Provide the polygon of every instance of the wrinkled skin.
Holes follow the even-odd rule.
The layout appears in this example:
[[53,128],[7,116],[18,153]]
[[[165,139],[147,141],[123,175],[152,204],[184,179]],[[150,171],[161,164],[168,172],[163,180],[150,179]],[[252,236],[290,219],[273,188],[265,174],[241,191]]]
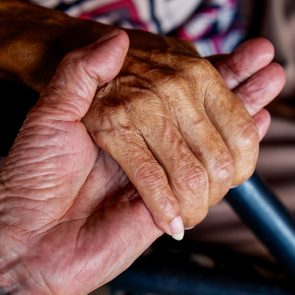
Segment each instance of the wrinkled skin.
[[[120,76],[99,90],[89,112],[85,115],[96,90],[97,80],[100,86],[111,80],[118,73],[128,46],[126,35],[121,33],[107,42],[87,49],[74,52],[64,60],[50,85],[35,108],[31,111],[1,171],[0,208],[1,212],[0,251],[0,286],[12,286],[23,291],[26,287],[31,294],[66,294],[71,290],[72,294],[86,293],[108,281],[123,270],[155,239],[162,233],[147,210],[137,192],[119,166],[109,155],[94,144],[81,121],[83,116],[93,138],[101,144],[108,139],[96,136],[99,130],[93,117],[100,118],[97,114],[103,115],[103,109],[112,107],[116,124],[125,114],[124,108],[117,110],[118,103],[109,103],[109,91],[116,91],[114,84],[126,82],[124,68]],[[236,92],[254,117],[261,136],[265,132],[269,117],[262,107],[277,94],[283,83],[283,73],[276,64],[270,64],[273,54],[272,49],[266,41],[255,40],[229,57],[221,57],[216,65],[227,85]],[[192,217],[198,219],[191,223],[187,220],[186,224],[193,224],[203,218],[202,208],[200,212],[183,213],[184,219],[190,219],[188,215],[194,213]],[[217,80],[217,84],[221,83],[214,70],[205,62],[201,61]],[[156,93],[160,102],[161,110],[165,115],[166,108],[160,93]],[[138,93],[130,103],[138,112]],[[124,95],[124,87],[134,87],[132,76],[125,85],[121,85]],[[280,81],[270,87],[260,87],[269,80]],[[240,68],[232,72],[234,61],[239,60]],[[184,56],[197,62],[199,58],[190,56],[185,52]],[[249,59],[246,48],[255,52]],[[255,100],[258,92],[265,99]],[[232,95],[228,94],[232,104],[236,104]],[[240,116],[245,112],[238,103],[237,108],[242,110]],[[153,94],[143,98],[153,100]],[[177,77],[173,73],[172,78],[180,83]],[[103,108],[99,105],[100,100],[105,103]],[[186,211],[185,204],[181,203],[182,210]],[[105,143],[105,150],[112,149]],[[157,67],[155,73],[161,75]],[[128,57],[125,66],[125,70],[128,65]],[[123,133],[130,130],[123,128]],[[244,120],[249,120],[246,114]]]
[[[123,169],[140,194],[158,226],[167,233],[173,235],[181,235],[184,227],[196,226],[206,215],[209,207],[217,203],[231,187],[245,181],[253,172],[257,160],[259,139],[256,127],[251,117],[238,99],[226,86],[212,65],[205,58],[200,58],[191,44],[170,38],[158,36],[137,31],[129,31],[131,45],[122,69],[116,78],[97,91],[93,102],[83,121],[95,143],[114,158]],[[68,50],[90,43],[109,30],[108,26],[72,19],[63,14],[25,4],[21,1],[5,1],[0,4],[1,22],[0,36],[4,39],[0,56],[0,63],[2,71],[18,77],[25,83],[31,86],[42,94],[58,62]],[[79,59],[79,52],[72,53],[72,59]],[[70,80],[77,81],[76,72]],[[65,108],[66,113],[72,111]],[[13,22],[13,26],[6,25]]]
[[[110,73],[115,75],[122,60],[123,51],[114,56],[109,49],[121,43],[124,49],[125,37],[121,34],[97,50],[91,59],[83,57],[79,64],[65,61],[61,66],[49,89],[55,88],[55,93],[48,92],[31,111],[1,171],[0,194],[0,285],[15,294],[70,294],[85,294],[109,281],[129,266],[162,232],[156,225],[137,192],[116,162],[105,152],[97,147],[92,141],[84,126],[80,121],[91,101],[90,96],[94,94],[97,85],[93,81],[93,67],[78,67],[95,59],[98,80],[101,85],[111,79]],[[255,40],[247,43],[229,57],[224,57],[216,65],[230,87],[233,72],[228,71],[228,67],[236,58],[247,71],[234,73],[240,82],[236,84],[235,90],[255,117],[258,128],[262,135],[269,122],[265,112],[260,110],[283,85],[283,75],[276,89],[268,87],[261,90],[260,85],[270,79],[277,79],[282,73],[280,68],[270,62],[273,54],[268,42],[261,40]],[[58,77],[70,78],[73,71],[85,77],[78,84],[74,83],[65,88],[60,88]],[[112,69],[106,73],[103,66],[111,60],[116,62]],[[70,99],[73,90],[80,94],[81,100]],[[254,50],[252,59],[247,58],[247,50]],[[66,107],[74,111],[69,115],[62,110]],[[257,90],[265,99],[256,100]],[[88,77],[82,68],[92,69]],[[264,46],[265,52],[261,51],[257,45]]]
[[195,226],[206,216],[208,207],[218,202],[225,194],[231,186],[242,182],[252,174],[256,163],[258,151],[258,138],[255,125],[239,101],[226,87],[209,63],[195,54],[191,56],[180,54],[173,51],[150,53],[131,51],[134,57],[131,61],[127,59],[120,76],[98,91],[92,106],[83,121],[96,143],[116,160],[124,170],[131,181],[136,187],[159,226],[169,234],[169,222],[180,215],[187,227]]

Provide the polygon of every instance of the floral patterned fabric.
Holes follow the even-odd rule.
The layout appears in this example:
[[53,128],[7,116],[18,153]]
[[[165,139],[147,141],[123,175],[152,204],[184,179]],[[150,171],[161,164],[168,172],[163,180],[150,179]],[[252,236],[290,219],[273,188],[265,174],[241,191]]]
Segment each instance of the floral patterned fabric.
[[166,34],[178,37],[194,42],[199,52],[203,55],[207,55],[232,51],[236,45],[240,42],[244,35],[244,30],[239,17],[238,10],[238,0],[136,0],[30,0],[40,5],[61,10],[73,16],[121,26],[128,28],[134,28],[141,29],[161,34]]

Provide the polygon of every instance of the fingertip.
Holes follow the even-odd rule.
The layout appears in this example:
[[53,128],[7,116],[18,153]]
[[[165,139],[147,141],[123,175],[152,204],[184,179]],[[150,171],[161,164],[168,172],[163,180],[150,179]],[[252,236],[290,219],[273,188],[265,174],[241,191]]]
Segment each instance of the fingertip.
[[279,64],[272,62],[263,68],[246,81],[233,90],[240,99],[252,117],[254,115],[273,100],[280,93],[284,86],[286,81],[286,78],[284,70]]
[[255,56],[260,59],[256,61],[265,66],[273,60],[275,53],[275,49],[273,45],[268,39],[260,37],[258,37],[246,41],[236,48],[235,53],[240,53],[238,52],[244,53],[244,50],[247,50],[249,56]]
[[176,216],[170,223],[170,229],[172,238],[178,241],[182,240],[184,236],[184,225],[181,217],[180,216]]
[[253,118],[254,121],[256,125],[258,132],[260,141],[261,141],[267,132],[271,122],[271,116],[269,112],[265,109],[262,109],[261,111],[256,114]]
[[284,70],[282,66],[277,63],[273,62],[261,70],[254,77],[253,75],[252,80],[256,79],[258,83],[257,84],[257,89],[259,92],[259,86],[262,90],[263,89],[268,91],[263,95],[267,100],[265,100],[265,105],[275,98],[276,97],[277,97],[283,88],[286,82],[286,75]]
[[118,32],[117,38],[121,38],[124,43],[128,48],[129,46],[129,44],[130,42],[128,34],[127,35],[126,31],[119,29],[118,28],[119,34]]
[[226,85],[231,89],[238,87],[241,83],[245,81],[260,70],[270,64],[274,57],[274,48],[271,42],[266,39],[262,38],[254,38],[246,41],[236,48],[232,53],[228,55],[223,59],[220,60],[215,66],[222,76],[225,81]]
[[277,94],[279,94],[285,85],[286,83],[286,73],[283,67],[279,64],[275,62],[272,62],[270,66],[272,67],[273,75],[274,78],[275,76],[275,81],[277,88]]
[[122,30],[116,29],[111,31],[95,42],[93,46],[93,50],[88,58],[88,73],[92,74],[97,80],[99,85],[103,85],[111,80],[118,74],[122,67],[127,53],[129,48],[129,38],[126,32]]
[[166,204],[166,209],[161,208],[154,209],[156,208],[151,208],[147,202],[146,205],[150,212],[153,217],[154,221],[158,228],[168,235],[172,237],[174,239],[179,241],[183,239],[185,230],[184,225],[183,219],[180,215],[180,210],[179,206],[177,202],[171,202],[167,200],[165,200],[169,203],[168,207]]
[[[115,43],[119,50],[117,51],[121,50],[123,54],[125,54],[126,56],[127,50],[128,52],[130,42],[128,34],[123,30],[121,29],[116,29],[110,32],[109,31],[110,37],[105,39]],[[101,37],[104,38],[104,37],[105,36]],[[98,41],[99,43],[99,40]]]
[[[61,62],[47,88],[47,93],[41,98],[48,108],[49,104],[54,106],[52,111],[47,115],[53,115],[63,120],[81,120],[86,114],[95,95],[97,88],[114,79],[122,68],[128,49],[129,43],[129,39],[127,35],[124,31],[116,29],[107,33],[94,43],[82,48],[77,49],[67,54]],[[58,114],[55,110],[60,110]]]

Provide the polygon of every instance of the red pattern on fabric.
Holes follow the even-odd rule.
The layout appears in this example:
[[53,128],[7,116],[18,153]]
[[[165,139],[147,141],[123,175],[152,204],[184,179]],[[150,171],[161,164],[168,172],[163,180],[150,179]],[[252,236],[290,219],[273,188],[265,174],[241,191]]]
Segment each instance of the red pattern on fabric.
[[148,29],[147,25],[141,20],[139,14],[137,13],[137,9],[132,0],[120,0],[118,1],[113,3],[107,4],[102,7],[100,7],[96,9],[91,10],[90,12],[86,12],[82,13],[79,17],[83,19],[93,19],[96,17],[116,11],[118,13],[122,10],[123,10],[127,9],[129,13],[129,17],[131,17],[132,21],[137,22],[135,23],[141,24],[142,28],[146,30]]

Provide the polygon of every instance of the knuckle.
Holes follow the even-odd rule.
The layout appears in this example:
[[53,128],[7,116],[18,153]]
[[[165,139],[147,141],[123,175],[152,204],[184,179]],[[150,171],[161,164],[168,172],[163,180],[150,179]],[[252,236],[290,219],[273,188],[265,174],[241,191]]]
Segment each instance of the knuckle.
[[170,192],[168,188],[168,183],[165,172],[155,163],[150,162],[142,165],[136,172],[136,185],[140,191],[144,191],[148,198],[146,204],[151,211],[152,214],[160,220],[164,220],[168,221],[178,213],[178,202]]
[[184,140],[181,138],[177,138],[176,133],[177,135],[177,131],[174,125],[169,122],[169,120],[167,121],[166,122],[164,117],[161,122],[161,126],[160,124],[158,125],[160,138],[165,138],[165,141],[169,143],[172,146],[180,146],[184,144]]
[[210,75],[214,72],[212,64],[206,59],[204,58],[199,58],[198,57],[197,62],[191,63],[193,64],[188,65],[189,69],[194,73],[205,73],[207,77],[209,75]]
[[87,73],[87,75],[91,75],[90,71],[88,71],[88,61],[85,54],[85,50],[83,49],[76,49],[67,54],[62,61],[61,64],[62,67],[72,71],[73,73],[77,75],[83,73]]
[[211,69],[211,71],[213,67],[212,65],[208,60],[204,58],[200,58],[199,60],[200,66],[201,66],[205,69]]
[[155,205],[157,209],[161,214],[161,218],[166,217],[168,221],[169,220],[173,217],[175,216],[170,214],[172,212],[176,211],[174,210],[177,206],[177,203],[176,205],[174,200],[173,202],[170,197],[166,195],[161,192],[159,192],[155,197],[153,200],[155,201]]
[[193,118],[190,118],[189,124],[189,128],[188,126],[187,130],[198,130],[204,126],[204,128],[207,124],[206,117],[201,115],[199,116],[197,116]]
[[252,149],[258,146],[259,142],[259,137],[257,128],[254,123],[254,122],[251,121],[247,123],[241,129],[238,136],[238,140],[237,143],[240,148],[245,149]]
[[234,162],[232,158],[228,152],[227,154],[219,157],[216,157],[213,164],[211,166],[210,172],[211,171],[209,178],[210,176],[210,181],[214,183],[218,183],[226,184],[231,181],[234,171]]
[[194,165],[186,166],[181,168],[179,172],[178,179],[181,183],[182,188],[186,190],[188,189],[193,192],[188,194],[183,198],[179,199],[182,216],[186,227],[194,226],[201,222],[207,214],[208,210],[209,184],[208,183],[208,175],[204,167],[197,164]]
[[249,160],[245,163],[247,164],[242,166],[243,169],[239,169],[239,170],[237,173],[237,181],[234,183],[236,184],[240,184],[244,182],[250,178],[254,172],[256,164],[256,160],[255,160],[247,159]]
[[161,189],[166,182],[166,177],[164,171],[161,170],[157,163],[151,162],[145,162],[142,164],[136,169],[135,174],[135,181],[138,185],[144,189],[147,188],[154,190],[161,190]]
[[178,185],[183,186],[193,191],[198,191],[207,189],[208,185],[208,176],[206,170],[202,166],[198,165],[185,165],[180,168],[179,169],[176,174],[177,178],[176,180]]
[[253,173],[255,168],[258,156],[259,144],[259,138],[256,126],[251,123],[247,124],[242,130],[240,134],[238,146],[238,150],[239,152],[238,157],[236,160],[236,167],[234,183],[236,185],[242,183],[248,179]]
[[72,62],[80,59],[82,55],[82,49],[75,49],[70,52],[64,57],[63,62]]
[[155,83],[156,83],[158,89],[165,93],[167,92],[172,93],[180,94],[188,83],[187,79],[186,79],[184,74],[186,71],[186,69],[175,69],[172,71],[161,71],[161,74]]
[[63,59],[61,63],[61,64],[64,68],[65,66],[68,67],[70,65],[76,64],[79,60],[80,54],[78,51],[79,50],[75,50],[71,52],[66,55]]

